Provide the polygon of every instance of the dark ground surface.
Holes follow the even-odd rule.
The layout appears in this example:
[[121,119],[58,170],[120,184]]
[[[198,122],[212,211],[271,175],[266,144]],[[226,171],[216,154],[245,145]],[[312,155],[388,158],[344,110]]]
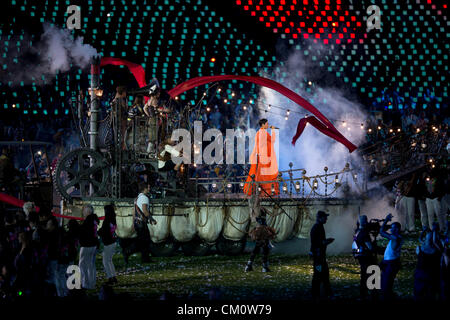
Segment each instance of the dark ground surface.
[[[140,254],[131,255],[128,267],[125,266],[122,254],[118,252],[114,257],[117,274],[118,284],[114,286],[114,292],[135,300],[159,299],[163,293],[168,293],[175,299],[208,299],[210,292],[213,288],[218,291],[220,299],[229,300],[295,300],[310,301],[310,289],[312,277],[312,269],[310,257],[303,255],[293,255],[271,254],[270,259],[271,273],[261,273],[261,255],[256,258],[253,272],[247,273],[243,271],[249,256],[248,252],[238,256],[223,256],[216,254],[213,250],[209,255],[200,257],[185,256],[180,252],[171,257],[152,257],[152,262],[143,264],[140,261]],[[328,256],[331,283],[336,300],[349,301],[355,301],[359,295],[359,266],[351,254]],[[406,238],[402,253],[402,268],[397,277],[395,285],[395,290],[400,300],[410,300],[413,296],[413,281],[416,262],[415,248],[417,244],[417,235]],[[89,298],[96,299],[101,286],[106,281],[100,254],[97,254],[97,289],[88,291]],[[248,244],[246,251],[252,246]]]

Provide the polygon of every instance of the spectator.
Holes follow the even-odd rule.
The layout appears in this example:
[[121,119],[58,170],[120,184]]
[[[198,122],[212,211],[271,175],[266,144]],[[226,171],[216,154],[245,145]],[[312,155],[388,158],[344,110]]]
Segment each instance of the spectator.
[[423,229],[422,233],[419,239],[420,243],[416,250],[417,258],[417,265],[414,277],[414,296],[416,300],[431,300],[436,298],[438,292],[439,282],[440,255],[433,241],[433,233],[437,231],[427,232],[427,229]]
[[116,230],[117,226],[115,212],[113,205],[108,205],[104,207],[105,217],[102,226],[99,231],[100,236],[104,246],[103,251],[103,264],[108,281],[107,284],[113,284],[117,283],[116,275],[114,265],[112,259],[115,251],[117,238],[116,234]]
[[418,203],[421,219],[422,229],[427,228],[432,229],[433,221],[433,215],[430,216],[428,213],[426,204],[427,190],[425,183],[426,175],[425,171],[424,173],[419,174],[415,185],[415,195]]
[[400,193],[401,191],[401,197],[399,201],[399,214],[401,223],[404,225],[405,230],[405,234],[412,233],[415,231],[415,194],[414,183],[416,179],[416,174],[414,173],[408,181],[404,181],[401,188]]
[[81,274],[81,284],[83,289],[94,289],[96,284],[96,272],[95,259],[97,247],[98,247],[97,228],[99,220],[96,214],[94,214],[94,208],[90,205],[85,205],[82,210],[83,212],[84,220],[80,228],[80,251],[79,266]]
[[41,239],[42,244],[45,249],[46,247],[48,261],[47,262],[47,277],[46,279],[47,283],[51,284],[51,290],[56,290],[56,294],[60,297],[63,296],[63,288],[61,288],[67,284],[62,284],[59,282],[58,271],[58,261],[60,250],[60,232],[57,221],[55,217],[51,217],[47,222],[46,228]]
[[16,292],[20,291],[26,296],[30,296],[33,285],[33,265],[32,261],[33,257],[33,252],[31,246],[31,240],[28,233],[23,231],[19,233],[19,241],[21,245],[21,248],[18,254],[15,258],[14,265],[16,273],[16,278],[14,284],[15,290]]
[[70,220],[68,226],[68,231],[66,231],[62,228],[59,228],[59,239],[60,243],[58,259],[57,273],[56,277],[57,285],[57,292],[59,297],[64,297],[68,296],[69,292],[67,286],[67,270],[69,266],[74,264],[77,256],[78,242],[77,237],[78,239],[78,224],[76,220]]
[[435,217],[439,223],[440,230],[446,233],[446,227],[447,227],[445,222],[447,213],[443,211],[442,200],[445,194],[445,187],[442,178],[437,170],[433,170],[431,174],[426,177],[425,182],[427,190],[426,201],[426,205],[430,224]]
[[418,121],[417,119],[416,127],[419,128],[423,128],[427,125],[429,121],[427,117],[426,116],[425,111],[421,111],[420,114]]
[[[447,221],[447,231],[443,237],[439,239],[440,241],[440,247],[442,255],[441,257],[440,272],[440,297],[442,301],[450,301],[450,249],[449,247],[450,243],[449,238],[450,234],[450,222]],[[434,233],[435,237],[437,237],[437,233]],[[437,243],[436,239],[433,240]]]

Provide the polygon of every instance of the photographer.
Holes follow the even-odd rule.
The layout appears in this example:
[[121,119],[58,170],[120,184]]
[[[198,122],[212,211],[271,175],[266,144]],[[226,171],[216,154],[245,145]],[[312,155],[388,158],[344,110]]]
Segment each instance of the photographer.
[[333,242],[334,238],[326,238],[324,227],[325,224],[329,215],[322,211],[317,211],[317,218],[316,222],[312,228],[310,233],[311,243],[311,249],[310,254],[313,259],[313,267],[312,292],[313,299],[316,300],[320,297],[320,287],[323,282],[326,297],[331,297],[331,288],[329,278],[329,271],[326,259],[326,247]]
[[401,234],[401,224],[397,222],[392,223],[391,228],[391,233],[386,232],[386,224],[391,221],[393,216],[389,213],[386,217],[380,229],[380,235],[385,238],[389,240],[388,245],[384,253],[384,257],[380,267],[382,271],[381,278],[381,290],[383,299],[386,300],[393,298],[393,286],[395,278],[401,266],[400,260],[401,250],[403,240]]
[[371,265],[377,264],[376,253],[376,245],[372,239],[370,234],[370,230],[368,221],[367,216],[363,215],[359,219],[359,226],[355,233],[353,245],[353,252],[354,256],[358,261],[360,265],[361,274],[360,287],[360,295],[362,299],[367,298],[368,294],[367,282],[368,276],[367,272],[367,268]]

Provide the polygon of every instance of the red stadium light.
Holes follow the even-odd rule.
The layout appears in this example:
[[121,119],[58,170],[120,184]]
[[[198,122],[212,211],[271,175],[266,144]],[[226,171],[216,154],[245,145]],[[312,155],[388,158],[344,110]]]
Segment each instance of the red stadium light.
[[338,43],[350,43],[353,39],[357,39],[361,43],[364,31],[360,30],[365,24],[361,17],[355,14],[353,10],[341,6],[343,0],[292,0],[288,1],[284,0],[237,0],[236,5],[241,6],[253,16],[258,17],[258,22],[263,22],[265,27],[270,28],[275,33],[281,33],[287,35],[292,39],[299,39],[301,34],[309,33],[311,38],[328,40],[325,43],[339,39]]

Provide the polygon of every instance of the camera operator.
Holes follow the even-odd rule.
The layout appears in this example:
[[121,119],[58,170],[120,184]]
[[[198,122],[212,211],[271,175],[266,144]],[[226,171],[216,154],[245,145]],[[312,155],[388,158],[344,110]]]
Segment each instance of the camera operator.
[[353,248],[353,252],[354,256],[358,261],[360,265],[361,274],[360,287],[360,296],[362,299],[366,299],[368,295],[367,280],[368,279],[367,268],[371,265],[377,264],[376,251],[376,245],[370,234],[370,230],[368,224],[368,220],[366,215],[361,215],[359,219],[359,226],[354,236]]
[[391,221],[393,216],[389,213],[386,217],[380,229],[380,235],[385,238],[389,240],[387,247],[384,253],[384,257],[380,267],[382,271],[381,278],[381,290],[383,299],[386,300],[393,298],[393,286],[395,278],[400,269],[401,265],[400,259],[401,253],[401,249],[403,240],[401,234],[401,224],[397,222],[392,223],[391,228],[391,233],[386,232],[386,224]]

